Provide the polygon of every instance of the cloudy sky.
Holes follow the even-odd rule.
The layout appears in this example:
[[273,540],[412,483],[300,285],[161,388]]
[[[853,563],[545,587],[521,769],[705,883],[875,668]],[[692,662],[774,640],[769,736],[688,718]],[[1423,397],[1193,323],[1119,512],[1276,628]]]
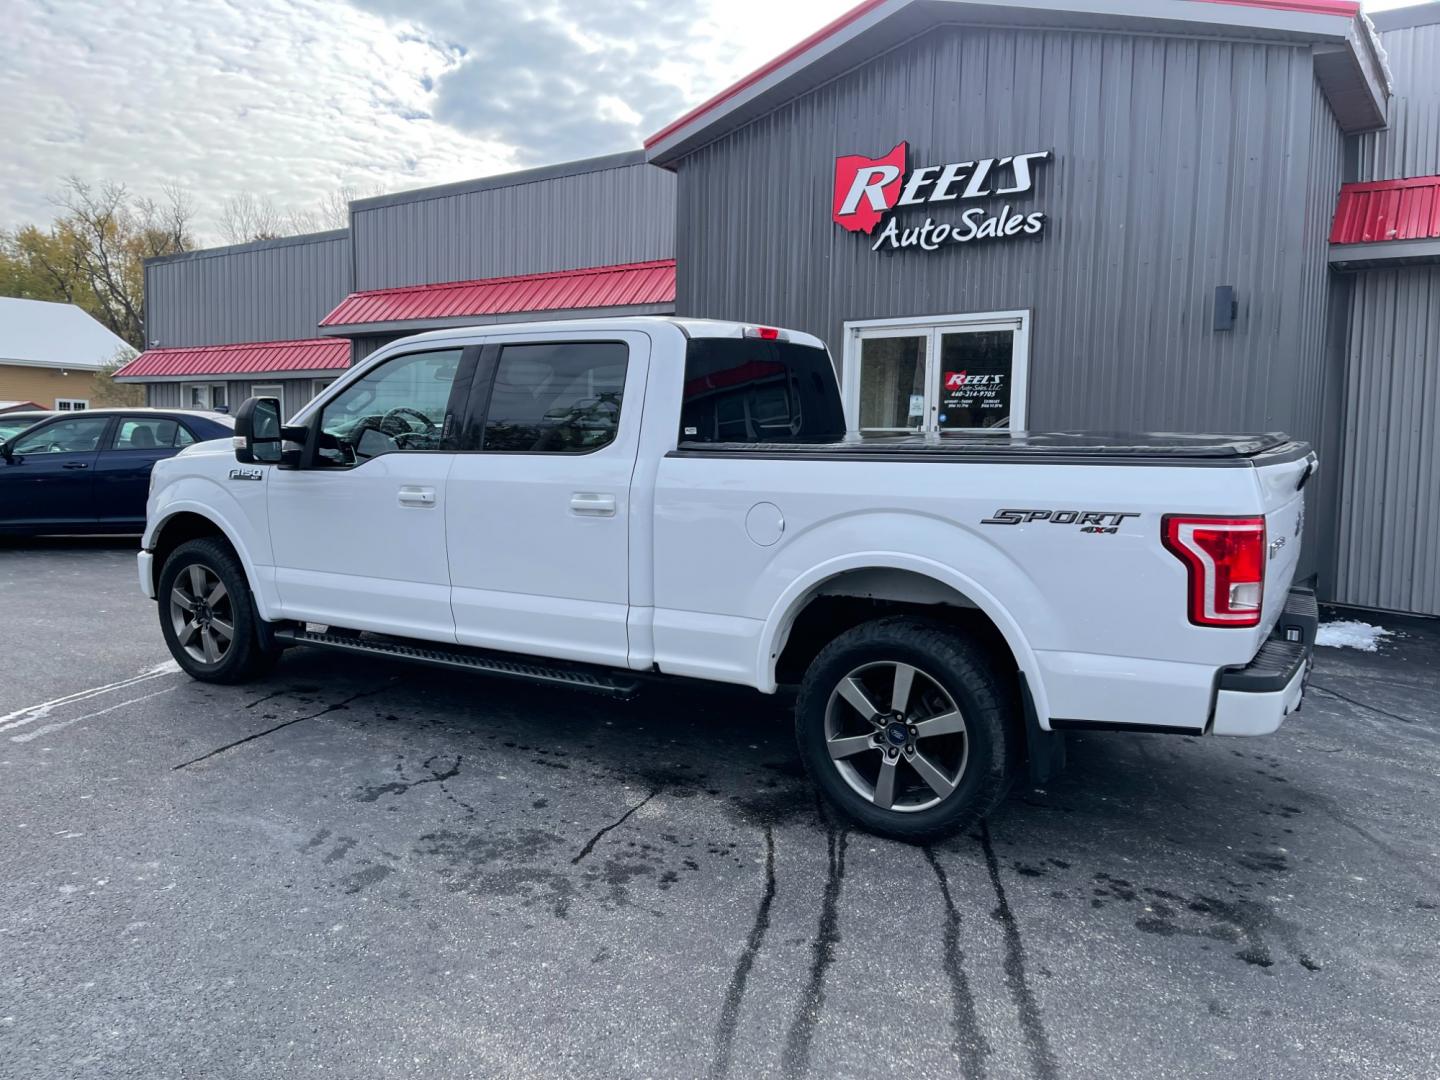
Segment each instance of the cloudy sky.
[[[82,0],[4,0],[6,30],[0,37],[0,227],[51,219],[53,197],[63,176],[122,181],[141,194],[154,194],[169,179],[192,193],[203,238],[212,240],[220,204],[237,191],[264,197],[283,209],[303,210],[341,186],[364,192],[398,190],[636,147],[643,137],[851,6],[852,0]],[[1372,0],[1371,8],[1397,6],[1410,0]]]

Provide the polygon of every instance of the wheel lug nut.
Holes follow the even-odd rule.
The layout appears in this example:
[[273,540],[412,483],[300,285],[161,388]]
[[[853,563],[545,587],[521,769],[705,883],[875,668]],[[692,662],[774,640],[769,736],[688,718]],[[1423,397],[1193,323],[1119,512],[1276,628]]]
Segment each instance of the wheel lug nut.
[[909,733],[912,738],[918,737],[918,727],[913,725],[909,726]]
[[888,756],[893,759],[897,757],[899,753],[897,748],[891,747],[888,751]]

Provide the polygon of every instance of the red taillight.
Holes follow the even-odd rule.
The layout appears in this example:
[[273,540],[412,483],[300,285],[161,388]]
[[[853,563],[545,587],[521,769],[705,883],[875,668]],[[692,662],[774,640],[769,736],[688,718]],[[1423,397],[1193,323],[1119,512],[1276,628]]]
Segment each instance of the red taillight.
[[1191,623],[1203,626],[1254,627],[1260,622],[1264,582],[1266,531],[1264,517],[1199,517],[1167,514],[1162,521],[1162,536],[1165,547],[1186,565],[1188,573],[1188,613]]
[[788,335],[780,329],[772,327],[755,326],[745,328],[743,332],[745,337],[757,338],[761,340],[778,341],[788,341]]

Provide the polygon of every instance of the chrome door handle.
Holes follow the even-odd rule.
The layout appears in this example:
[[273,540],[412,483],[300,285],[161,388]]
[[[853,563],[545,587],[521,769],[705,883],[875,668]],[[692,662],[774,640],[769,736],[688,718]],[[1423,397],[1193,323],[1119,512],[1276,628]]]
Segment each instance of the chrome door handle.
[[615,516],[617,508],[617,502],[614,495],[594,493],[576,493],[571,496],[570,505],[573,512],[579,515],[609,517]]
[[436,503],[436,491],[432,488],[406,485],[399,488],[398,499],[400,505],[410,507],[433,507]]

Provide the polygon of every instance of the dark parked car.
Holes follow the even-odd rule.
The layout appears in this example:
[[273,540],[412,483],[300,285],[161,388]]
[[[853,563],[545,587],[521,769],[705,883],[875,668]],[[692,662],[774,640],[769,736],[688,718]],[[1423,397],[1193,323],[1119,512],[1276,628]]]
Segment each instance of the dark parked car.
[[151,469],[156,461],[173,456],[192,443],[231,436],[234,418],[219,413],[134,409],[99,409],[60,414],[25,429],[0,444],[0,534],[85,533],[137,533],[143,530]]
[[27,428],[43,420],[60,414],[54,411],[50,411],[29,409],[30,410],[18,410],[0,414],[0,443],[10,439]]

